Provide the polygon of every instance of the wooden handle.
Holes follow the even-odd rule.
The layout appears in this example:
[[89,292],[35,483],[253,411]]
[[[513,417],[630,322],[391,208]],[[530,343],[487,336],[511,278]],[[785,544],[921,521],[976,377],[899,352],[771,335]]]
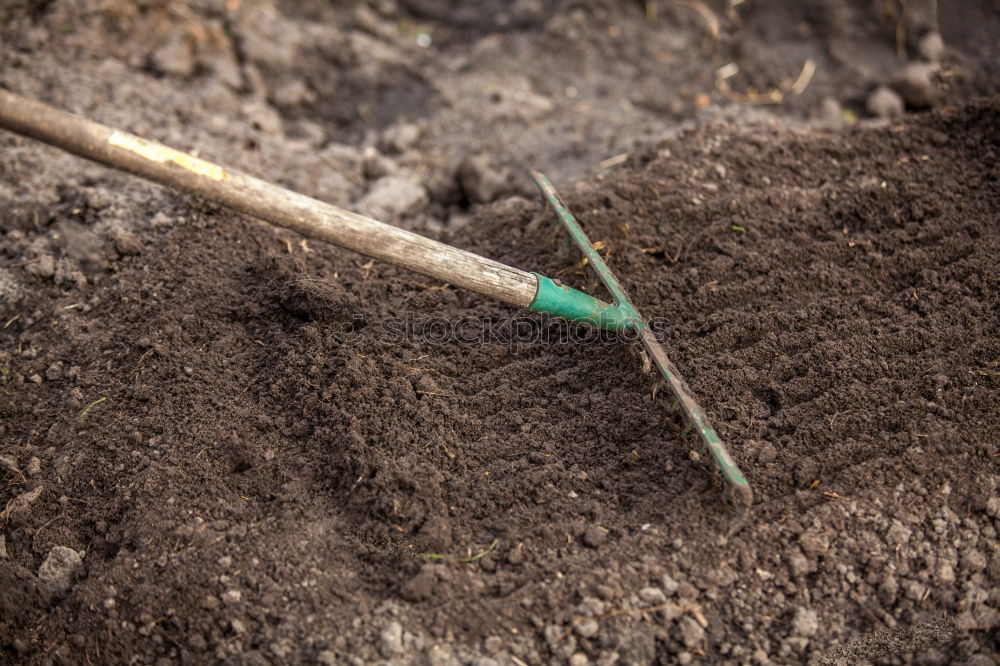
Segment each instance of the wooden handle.
[[238,171],[229,169],[142,138],[98,124],[0,89],[0,127],[44,142],[80,156],[126,171],[287,228],[309,237],[319,239],[524,308],[530,305],[538,289],[535,275],[418,235],[268,183]]

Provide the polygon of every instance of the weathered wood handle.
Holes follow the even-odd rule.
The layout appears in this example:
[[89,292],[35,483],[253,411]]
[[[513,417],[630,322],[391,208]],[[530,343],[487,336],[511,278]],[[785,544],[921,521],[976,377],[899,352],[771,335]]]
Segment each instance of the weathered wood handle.
[[102,125],[0,89],[0,127],[44,142],[80,156],[115,167],[298,232],[414,271],[456,286],[463,287],[523,308],[530,306],[538,290],[538,278],[533,274],[421,236],[268,183],[238,171],[226,168],[148,140]]

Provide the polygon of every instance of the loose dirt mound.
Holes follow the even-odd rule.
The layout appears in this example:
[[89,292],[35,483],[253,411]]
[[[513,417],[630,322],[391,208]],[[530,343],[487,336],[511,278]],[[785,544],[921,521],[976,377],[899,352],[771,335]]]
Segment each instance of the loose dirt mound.
[[[826,129],[730,111],[631,150],[625,166],[563,188],[567,201],[662,339],[757,492],[752,522],[730,540],[721,479],[632,349],[314,242],[3,134],[0,260],[0,421],[3,525],[0,547],[0,655],[10,663],[205,663],[599,663],[990,662],[1000,603],[1000,550],[997,546],[998,269],[1000,98],[951,105],[892,125]],[[403,223],[496,259],[593,288],[540,202],[522,197],[520,179],[460,158],[445,167],[413,148],[410,119],[389,119],[368,155],[308,134],[316,115],[273,112],[296,93],[265,102],[226,86],[201,60],[183,71],[183,48],[126,66],[109,59],[89,69],[64,71],[6,52],[5,84],[72,107],[66,87],[44,94],[46,85],[121,77],[114,89],[81,88],[87,100],[136,98],[136,110],[100,108],[98,116],[185,147],[203,139],[217,157],[338,203],[389,206],[411,189],[373,203],[371,182],[423,174],[424,199],[397,213]],[[237,88],[285,71],[276,55],[257,68],[248,38],[267,26],[219,18],[218,39],[240,37]],[[240,110],[232,126],[207,103],[160,127],[156,99],[199,100],[210,94]],[[539,20],[528,13],[474,24],[517,41]],[[470,172],[500,179],[489,197],[464,177]],[[454,50],[497,48],[489,33],[468,47],[447,31]],[[142,68],[204,87],[184,93]],[[552,120],[525,88],[516,103]],[[312,25],[309,7],[273,19]],[[427,20],[432,3],[411,2],[415,20]],[[58,2],[43,20],[57,26],[66,8]],[[645,17],[626,14],[623,26],[642,26]],[[427,132],[450,117],[436,110]],[[314,47],[330,27],[315,23]],[[470,200],[501,200],[470,210]]]

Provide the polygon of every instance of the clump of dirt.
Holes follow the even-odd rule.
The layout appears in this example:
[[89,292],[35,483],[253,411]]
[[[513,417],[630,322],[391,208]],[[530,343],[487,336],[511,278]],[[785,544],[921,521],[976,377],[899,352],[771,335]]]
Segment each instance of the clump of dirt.
[[[100,12],[57,0],[6,9],[0,85],[240,167],[325,200],[370,211],[477,253],[595,289],[523,175],[525,164],[552,170],[572,209],[658,333],[757,492],[751,524],[729,539],[722,481],[633,349],[266,225],[6,134],[0,135],[0,416],[0,505],[0,654],[9,662],[490,663],[990,663],[1000,611],[997,337],[1000,100],[987,56],[996,45],[975,27],[961,43],[958,11],[931,23],[913,2],[909,17],[878,15],[865,3],[798,3],[787,18],[764,6],[637,3],[611,10],[586,3],[521,3],[472,15],[424,2],[334,3],[110,3]],[[926,58],[926,33],[939,30],[949,50],[934,67],[935,110],[892,121],[853,121],[876,86],[890,87],[904,57]],[[726,104],[726,91],[745,91],[781,91],[781,116]],[[810,57],[818,70],[801,94],[782,84]],[[996,26],[996,15],[972,3],[966,20]],[[719,22],[706,44],[706,15]]]

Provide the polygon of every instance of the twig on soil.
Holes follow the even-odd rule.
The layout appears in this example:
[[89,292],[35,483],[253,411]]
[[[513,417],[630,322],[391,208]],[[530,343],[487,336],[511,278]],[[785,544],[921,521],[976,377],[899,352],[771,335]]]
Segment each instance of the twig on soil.
[[21,313],[19,313],[13,317],[6,322],[3,326],[2,328],[5,329],[7,328],[21,317]]
[[791,85],[788,91],[793,95],[798,96],[803,93],[810,83],[817,69],[814,61],[810,58],[805,61],[799,75]]
[[817,70],[815,62],[811,59],[806,59],[797,77],[793,80],[787,79],[781,83],[779,87],[772,87],[765,93],[761,93],[751,86],[744,92],[735,91],[727,81],[739,73],[739,66],[733,62],[716,69],[716,89],[732,101],[750,105],[778,105],[786,102],[786,95],[797,96],[801,95],[809,85]]
[[141,373],[141,365],[144,360],[151,354],[156,350],[150,349],[142,355],[136,364],[135,369],[131,376],[133,381],[137,381]]
[[728,0],[727,7],[725,13],[726,17],[735,25],[742,28],[743,22],[736,8],[745,2],[745,0]]
[[[487,549],[484,550],[473,556],[456,558],[454,561],[460,563],[471,563],[477,561],[492,552],[498,544],[500,540],[499,538],[495,538]],[[449,556],[441,554],[425,554],[424,557],[430,559],[441,560],[445,560],[449,559]]]
[[136,365],[137,369],[143,362],[147,358],[156,351],[155,348],[151,348],[143,353],[137,361]]
[[48,521],[37,529],[32,536],[33,542],[41,532],[49,526],[58,520],[64,517],[62,513],[55,516]]
[[897,57],[901,60],[905,60],[906,56],[906,27],[905,22],[907,11],[907,0],[897,0],[900,7],[898,19],[896,23],[895,30]]
[[658,21],[658,0],[646,0],[645,5],[645,13],[647,21],[652,24],[656,24]]
[[449,288],[451,285],[446,283],[438,285],[428,285],[423,283],[415,282],[414,284],[422,290],[427,291],[443,291]]
[[365,264],[361,266],[364,272],[362,278],[362,283],[359,290],[358,299],[360,303],[364,304],[364,300],[367,290],[367,286],[370,274],[371,271],[374,265],[374,260],[370,260]]
[[0,511],[0,524],[6,524],[11,515],[14,515],[28,510],[31,506],[38,498],[44,490],[44,486],[41,485],[33,490],[15,497],[8,502],[3,511]]
[[41,257],[38,257],[33,259],[25,261],[7,265],[6,264],[5,268],[14,268],[26,266],[40,261]]
[[80,413],[80,417],[86,415],[90,409],[103,402],[107,400],[107,397],[102,397],[92,402],[82,409]]
[[733,101],[750,105],[758,105],[781,104],[784,100],[784,96],[781,91],[776,88],[772,88],[766,93],[759,93],[752,86],[744,93],[733,90],[727,81],[739,72],[739,67],[736,63],[732,62],[716,70],[716,86],[719,91],[728,98]]
[[629,153],[625,152],[608,158],[594,165],[593,170],[598,171],[604,170],[624,163],[629,159]]
[[706,31],[708,39],[706,39],[703,48],[706,53],[710,53],[718,38],[720,31],[720,22],[717,15],[705,4],[699,0],[671,0],[674,4],[689,8],[699,14],[706,25]]
[[[649,374],[652,370],[652,362],[645,350],[640,350],[638,351],[641,363],[641,370],[642,374]],[[655,389],[654,391],[653,397],[655,400]]]
[[486,550],[482,551],[474,556],[466,558],[460,558],[456,561],[463,563],[469,563],[474,562],[484,557],[490,553],[495,549],[499,542],[499,538],[495,538],[490,545]]
[[587,264],[587,260],[588,259],[584,258],[577,264],[572,265],[556,271],[556,275],[559,276],[566,274],[572,271],[576,275],[586,275],[582,270]]
[[675,264],[682,260],[689,248],[694,246],[705,234],[707,230],[703,229],[695,233],[688,239],[680,238],[676,252],[672,255],[668,255],[664,251],[664,257],[670,264]]
[[13,459],[9,458],[6,456],[0,456],[0,464],[19,477],[22,483],[27,484],[27,479],[24,473],[18,468]]

